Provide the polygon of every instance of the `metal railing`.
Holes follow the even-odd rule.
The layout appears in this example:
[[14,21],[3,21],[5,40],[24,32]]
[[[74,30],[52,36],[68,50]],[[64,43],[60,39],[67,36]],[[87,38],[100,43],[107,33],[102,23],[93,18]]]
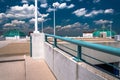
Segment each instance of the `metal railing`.
[[[62,49],[58,46],[62,45],[61,46],[66,48],[76,53],[76,55],[71,54],[73,53],[67,52],[67,50],[61,49],[66,52],[75,58],[74,59],[74,60],[79,61],[83,61],[96,67],[96,66],[90,63],[88,62],[90,61],[87,61],[82,57],[83,55],[97,61],[102,62],[102,63],[114,68],[119,71],[120,71],[120,66],[113,65],[107,62],[101,60],[89,55],[87,55],[83,53],[82,52],[82,47],[83,47],[95,50],[102,52],[105,52],[105,54],[113,55],[119,57],[120,57],[120,48],[117,48],[103,45],[91,43],[83,41],[77,40],[70,38],[63,37],[47,34],[45,34],[45,41],[53,45],[53,46]],[[58,44],[60,43],[56,40],[59,40],[74,44],[75,46],[76,44],[77,50],[72,49],[61,44]],[[99,68],[106,72],[114,76],[115,77],[119,78],[120,79],[120,72],[118,72],[119,74],[116,74],[118,75],[109,72],[101,68]],[[48,37],[52,37],[53,41],[51,42]]]
[[30,57],[32,57],[32,36],[30,36]]

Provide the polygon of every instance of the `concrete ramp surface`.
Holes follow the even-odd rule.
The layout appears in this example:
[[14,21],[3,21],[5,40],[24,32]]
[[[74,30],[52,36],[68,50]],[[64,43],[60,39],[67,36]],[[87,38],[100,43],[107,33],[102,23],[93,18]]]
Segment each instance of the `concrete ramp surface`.
[[54,76],[47,65],[44,60],[40,59],[33,59],[28,56],[24,57],[26,56],[12,56],[10,57],[1,57],[0,60],[0,80],[56,80]]
[[25,80],[25,68],[24,63],[26,62],[22,61],[15,61],[13,62],[6,62],[0,63],[0,80]]
[[40,59],[35,60],[30,58],[27,58],[26,61],[26,80],[56,80],[52,73],[48,67],[44,60]]

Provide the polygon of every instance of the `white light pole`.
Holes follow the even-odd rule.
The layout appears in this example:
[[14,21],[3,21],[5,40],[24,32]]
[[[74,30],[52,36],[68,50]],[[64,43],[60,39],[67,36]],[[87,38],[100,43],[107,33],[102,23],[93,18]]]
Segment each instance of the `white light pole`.
[[54,13],[53,11],[54,17],[53,15],[54,21],[54,35],[56,35],[56,31],[55,22],[56,24],[55,19],[56,19],[55,16],[55,9],[56,9],[54,5]]
[[55,18],[56,20],[55,12],[57,8],[57,6],[58,8],[60,4],[57,2],[55,2],[55,4],[54,2],[52,6],[54,7],[53,14],[54,23],[53,21],[54,27],[54,35],[56,35],[56,26],[55,28],[56,24],[55,25],[56,21]]
[[37,0],[35,0],[35,28],[34,33],[39,33],[38,28],[38,20],[37,7]]

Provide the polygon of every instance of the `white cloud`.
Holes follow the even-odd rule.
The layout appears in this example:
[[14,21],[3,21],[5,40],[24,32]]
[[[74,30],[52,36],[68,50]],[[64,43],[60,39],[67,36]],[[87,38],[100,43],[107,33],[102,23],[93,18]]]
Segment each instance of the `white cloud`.
[[106,9],[104,12],[104,13],[109,14],[115,13],[114,12],[114,10],[112,9]]
[[68,4],[64,2],[64,3],[55,2],[55,4],[54,2],[52,6],[56,8],[57,9],[67,9],[65,8],[69,9],[74,7],[75,5],[74,4],[66,5]]
[[56,2],[52,4],[52,6],[58,8],[60,5],[60,3],[58,2]]
[[28,21],[33,24],[35,20],[34,18],[33,18]]
[[[38,20],[38,22],[44,22],[48,20],[50,20],[50,18],[46,19],[43,17],[39,17]],[[35,22],[35,18],[33,18],[28,21],[33,24]]]
[[73,14],[74,14],[79,17],[81,16],[88,17],[93,17],[100,14],[110,14],[114,13],[114,10],[112,9],[108,9],[104,10],[100,9],[102,10],[92,10],[92,11],[88,13],[86,9],[84,8],[80,8],[82,9],[79,9],[73,12]]
[[49,13],[45,14],[41,14],[41,17],[45,17],[43,18],[48,17]]
[[51,12],[55,10],[54,9],[50,7],[47,9],[47,12]]
[[[56,28],[57,32],[58,32],[64,35],[66,34],[71,35],[69,34],[75,34],[79,35],[81,33],[77,33],[79,32],[83,29],[89,29],[89,25],[86,23],[82,24],[78,22],[77,22],[73,24],[69,24],[65,26],[56,26]],[[67,32],[68,33],[66,33],[66,32]]]
[[84,8],[80,8],[82,9],[79,9],[73,12],[73,14],[74,14],[79,17],[82,16],[84,16],[86,14],[87,10]]
[[15,27],[16,26],[25,24],[25,21],[12,20],[11,23],[8,23],[4,24],[4,27]]
[[59,5],[59,9],[63,9],[67,7],[67,4],[66,3],[62,3]]
[[67,6],[68,9],[72,8],[76,5],[73,4],[69,4],[71,5]]
[[[56,33],[57,35],[66,36],[80,36],[82,32],[83,29],[89,29],[89,25],[86,23],[82,24],[78,22],[71,24],[69,24],[64,26],[58,25],[56,25]],[[53,28],[51,27],[46,27],[48,28],[44,28],[44,31],[48,33],[53,34]]]
[[72,27],[80,27],[82,25],[78,22],[77,22],[73,24]]
[[23,3],[25,4],[29,2],[26,0],[22,0],[22,4]]
[[40,7],[45,8],[47,8],[48,4],[46,3],[42,4],[41,3]]
[[81,28],[79,27],[83,26],[78,22],[75,23],[70,25],[71,24],[61,27],[63,26],[58,26],[56,27],[60,29],[58,30],[65,30],[65,31],[69,29]]
[[12,24],[12,23],[8,23],[4,24],[4,27],[12,27],[17,26]]
[[92,10],[94,11],[89,12],[91,13],[85,14],[85,17],[92,17],[96,15],[101,14],[105,11],[102,10]]
[[[23,4],[25,5],[21,6],[14,6],[10,8],[11,9],[6,12],[6,17],[11,18],[23,19],[30,18],[34,17],[34,9],[35,9],[34,5]],[[39,11],[38,12],[38,16],[40,16],[41,15]]]
[[10,13],[6,14],[6,17],[9,18],[13,18],[15,16],[12,14],[8,14]]
[[73,26],[69,25],[67,25],[65,26],[60,28],[64,30],[66,29],[69,29]]
[[113,21],[100,19],[101,20],[94,21],[94,23],[100,25],[98,24],[102,24],[113,23]]
[[43,18],[38,18],[38,22],[42,22],[46,19]]
[[0,13],[0,19],[2,19],[6,17],[5,14],[6,13]]
[[[25,3],[28,2],[26,3],[30,2],[34,2],[36,0],[22,0],[22,3]],[[37,1],[43,3],[41,4],[47,3],[47,0],[37,0]]]
[[102,0],[93,0],[93,3],[98,3]]
[[26,22],[24,21],[13,20],[11,23],[13,24],[17,24],[15,25],[20,24],[24,24]]

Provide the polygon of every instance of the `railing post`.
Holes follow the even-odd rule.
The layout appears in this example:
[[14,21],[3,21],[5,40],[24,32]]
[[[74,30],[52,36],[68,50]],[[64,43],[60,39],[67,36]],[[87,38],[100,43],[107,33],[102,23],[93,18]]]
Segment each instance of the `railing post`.
[[82,51],[81,50],[81,46],[78,45],[77,48],[77,58],[81,60],[81,55]]
[[54,47],[57,47],[57,40],[58,39],[54,38]]
[[82,54],[81,48],[82,47],[78,45],[77,48],[77,57],[73,58],[75,61],[80,62],[82,58],[81,57],[81,52]]
[[30,34],[30,57],[32,57],[32,38]]
[[47,37],[45,34],[45,42],[48,42]]

